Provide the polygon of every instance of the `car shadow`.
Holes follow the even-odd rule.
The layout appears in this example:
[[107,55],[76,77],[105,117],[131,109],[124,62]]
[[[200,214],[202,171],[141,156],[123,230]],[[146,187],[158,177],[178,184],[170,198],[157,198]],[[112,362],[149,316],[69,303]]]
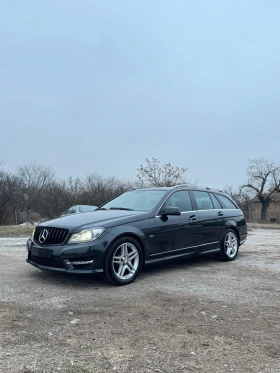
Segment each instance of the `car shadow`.
[[145,265],[145,266],[142,272],[143,274],[158,273],[169,271],[183,269],[181,270],[187,269],[193,267],[199,267],[212,266],[221,262],[213,255],[205,255],[203,256],[195,256],[190,258],[164,262],[156,263]]
[[36,270],[38,271],[32,272],[32,280],[43,283],[60,287],[64,289],[66,284],[68,289],[74,288],[85,289],[91,288],[92,289],[96,289],[100,287],[112,287],[105,282],[103,273],[93,274],[75,274],[63,273],[52,271]]
[[[112,289],[112,285],[106,282],[103,273],[93,274],[72,274],[60,272],[39,270],[33,270],[31,276],[32,280],[45,284],[51,285],[65,289],[65,285],[67,285],[67,289],[77,289],[82,290],[94,289],[96,290],[100,288],[108,289]],[[142,280],[148,278],[151,274],[151,280],[154,274],[163,274],[169,272],[169,273],[174,271],[190,269],[193,267],[199,267],[212,266],[220,263],[214,255],[210,256],[201,256],[178,260],[150,264],[145,266],[136,281],[137,283]]]

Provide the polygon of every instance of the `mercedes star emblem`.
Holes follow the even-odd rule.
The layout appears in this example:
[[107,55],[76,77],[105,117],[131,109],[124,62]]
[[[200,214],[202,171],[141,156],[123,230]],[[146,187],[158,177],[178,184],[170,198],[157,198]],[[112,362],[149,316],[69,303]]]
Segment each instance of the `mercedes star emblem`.
[[46,241],[49,234],[49,233],[47,229],[45,229],[40,233],[39,237],[39,241],[41,244],[45,242]]

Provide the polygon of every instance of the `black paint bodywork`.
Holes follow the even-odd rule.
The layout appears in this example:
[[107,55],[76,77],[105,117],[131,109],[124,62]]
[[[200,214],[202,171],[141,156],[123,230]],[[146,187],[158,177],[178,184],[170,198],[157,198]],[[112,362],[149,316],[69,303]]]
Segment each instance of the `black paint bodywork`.
[[[41,245],[30,237],[27,242],[27,249],[28,253],[26,261],[35,266],[42,269],[59,271],[71,273],[94,273],[103,271],[105,254],[112,243],[121,236],[131,236],[138,240],[144,252],[144,260],[146,264],[161,261],[169,260],[191,256],[219,252],[221,240],[227,229],[234,229],[238,236],[240,245],[244,243],[247,237],[247,227],[243,213],[239,208],[229,209],[224,208],[207,210],[199,210],[191,190],[202,190],[198,188],[178,187],[174,188],[161,188],[164,192],[162,198],[152,211],[148,212],[138,211],[112,210],[99,210],[82,214],[67,216],[42,223],[40,227],[69,229],[69,233],[63,243],[58,245]],[[189,190],[192,202],[192,210],[178,215],[167,216],[160,213],[165,201],[170,195],[179,190]],[[106,229],[98,239],[89,243],[66,244],[72,234],[93,227],[102,227]],[[74,265],[70,263],[78,260],[91,262],[90,264]]]

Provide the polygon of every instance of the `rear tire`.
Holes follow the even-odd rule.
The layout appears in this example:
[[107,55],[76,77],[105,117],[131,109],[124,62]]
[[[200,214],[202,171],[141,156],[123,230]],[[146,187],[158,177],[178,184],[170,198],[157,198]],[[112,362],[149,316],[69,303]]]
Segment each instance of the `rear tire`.
[[126,285],[131,283],[135,280],[142,268],[143,262],[143,252],[141,247],[137,241],[133,238],[128,236],[126,237],[122,237],[115,241],[109,249],[105,257],[104,264],[104,272],[106,280],[112,284],[121,286]]
[[220,258],[224,261],[232,261],[237,257],[239,248],[239,240],[237,234],[234,230],[230,229],[228,229],[223,236],[223,237],[220,244]]

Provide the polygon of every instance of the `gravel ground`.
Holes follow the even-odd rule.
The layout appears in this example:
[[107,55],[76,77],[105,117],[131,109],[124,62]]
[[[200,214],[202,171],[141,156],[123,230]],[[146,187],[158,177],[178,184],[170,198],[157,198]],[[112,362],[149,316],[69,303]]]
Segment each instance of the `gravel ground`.
[[145,269],[134,284],[123,287],[113,287],[104,283],[102,275],[87,276],[73,276],[41,271],[25,263],[25,238],[0,238],[0,256],[2,265],[0,275],[0,373],[90,373],[117,372],[121,373],[176,372],[194,372],[225,373],[229,372],[256,373],[280,373],[280,230],[254,229],[249,232],[248,241],[242,246],[239,256],[234,262],[224,263],[213,257],[206,257],[150,267]]

